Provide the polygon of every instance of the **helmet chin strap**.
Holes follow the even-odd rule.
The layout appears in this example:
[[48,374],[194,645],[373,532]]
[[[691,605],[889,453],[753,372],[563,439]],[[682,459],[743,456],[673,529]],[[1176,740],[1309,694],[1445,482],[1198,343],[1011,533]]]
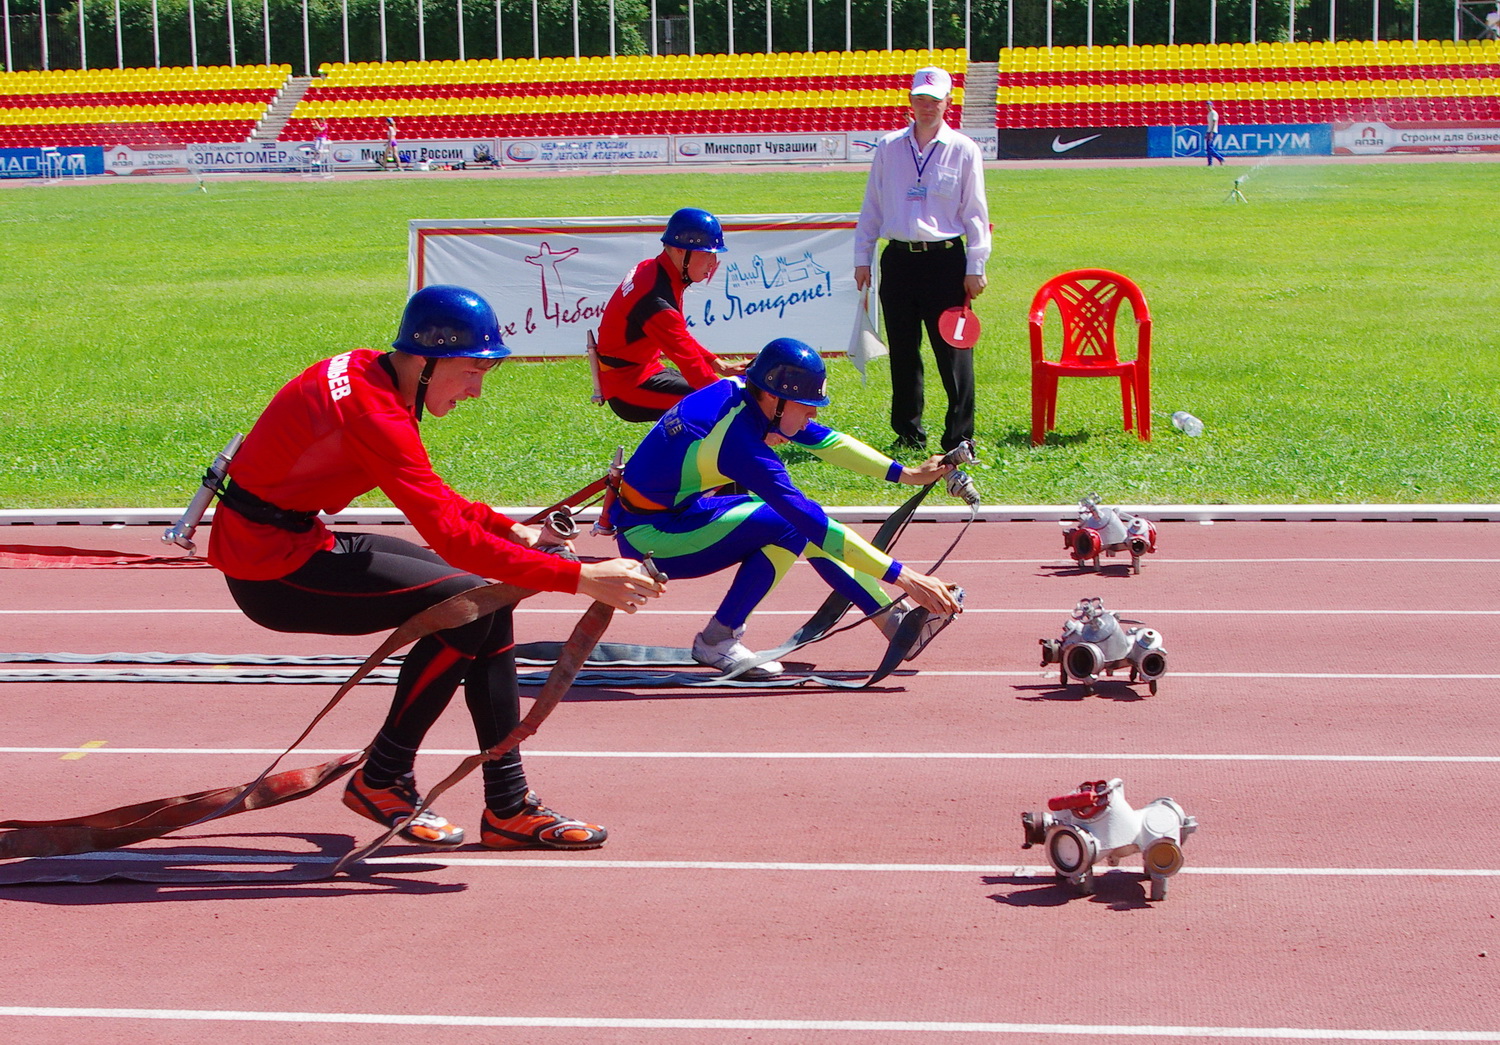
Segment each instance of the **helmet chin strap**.
[[777,434],[790,441],[797,433],[796,432],[789,434],[784,432],[781,427],[781,423],[788,400],[784,398],[778,398],[776,410],[771,420],[771,424],[773,429]]
[[689,262],[691,257],[694,252],[691,248],[685,248],[683,254],[681,270],[681,277],[685,286],[693,285],[694,281],[690,276],[688,270]]
[[433,357],[428,357],[418,380],[414,404],[415,419],[420,422],[423,416],[426,394],[429,383],[437,363],[437,359]]

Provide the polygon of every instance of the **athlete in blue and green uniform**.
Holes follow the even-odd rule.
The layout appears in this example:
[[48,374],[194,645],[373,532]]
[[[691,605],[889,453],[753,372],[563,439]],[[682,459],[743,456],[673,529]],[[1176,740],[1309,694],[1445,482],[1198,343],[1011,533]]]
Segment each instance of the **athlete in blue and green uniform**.
[[[957,599],[946,583],[902,565],[838,522],[795,486],[772,446],[791,441],[826,461],[865,475],[911,485],[925,485],[943,477],[950,469],[937,454],[918,467],[905,467],[861,442],[814,421],[819,407],[828,405],[825,367],[818,353],[803,342],[783,337],[765,346],[742,378],[723,379],[684,398],[659,419],[624,467],[611,517],[623,556],[652,559],[670,578],[693,578],[739,567],[713,619],[693,641],[694,659],[726,671],[754,655],[739,643],[747,619],[796,559],[804,556],[829,585],[869,615],[892,601],[879,582],[894,584],[936,615],[960,612]],[[781,665],[773,661],[743,673],[748,678],[780,675]],[[732,481],[754,496],[707,494]]]

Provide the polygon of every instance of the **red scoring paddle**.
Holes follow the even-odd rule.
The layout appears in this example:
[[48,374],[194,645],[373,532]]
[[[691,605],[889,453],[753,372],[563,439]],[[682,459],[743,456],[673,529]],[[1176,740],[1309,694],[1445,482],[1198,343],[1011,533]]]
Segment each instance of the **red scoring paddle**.
[[970,299],[966,299],[965,304],[947,309],[940,315],[938,325],[939,331],[947,343],[957,349],[971,349],[977,342],[981,333],[980,323],[970,306]]

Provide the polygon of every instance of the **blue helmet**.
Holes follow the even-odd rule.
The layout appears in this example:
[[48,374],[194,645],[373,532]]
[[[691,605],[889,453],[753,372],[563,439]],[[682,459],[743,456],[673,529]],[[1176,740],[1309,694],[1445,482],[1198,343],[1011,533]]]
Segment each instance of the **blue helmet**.
[[432,359],[451,357],[498,359],[508,356],[511,352],[503,343],[496,315],[487,301],[473,290],[451,285],[436,284],[422,288],[411,297],[406,306],[398,335],[392,346],[396,350]]
[[669,219],[661,240],[666,245],[683,249],[717,253],[727,251],[720,222],[711,212],[697,208],[682,208],[675,212]]
[[827,372],[823,359],[810,345],[792,338],[779,338],[770,342],[759,352],[746,371],[746,381],[778,398],[814,407],[827,407],[831,402],[826,389]]

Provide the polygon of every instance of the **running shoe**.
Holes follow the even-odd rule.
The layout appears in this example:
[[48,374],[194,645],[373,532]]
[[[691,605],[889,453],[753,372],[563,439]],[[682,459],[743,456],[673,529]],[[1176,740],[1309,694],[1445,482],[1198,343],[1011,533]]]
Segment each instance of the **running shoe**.
[[602,846],[607,838],[607,830],[602,827],[565,817],[542,805],[535,791],[527,791],[522,809],[507,819],[486,808],[483,817],[481,831],[481,845],[491,849],[540,849],[573,850],[593,849]]
[[[409,817],[422,801],[411,773],[399,777],[391,787],[377,788],[366,783],[363,771],[356,771],[343,793],[343,802],[350,809],[371,820],[389,827]],[[464,839],[465,832],[428,808],[404,827],[399,834],[414,842],[447,846],[461,844]]]
[[[691,654],[694,661],[724,673],[734,670],[737,665],[753,660],[757,655],[739,641],[744,632],[743,626],[721,642],[709,644],[701,632],[694,638]],[[777,661],[767,661],[738,674],[736,678],[750,680],[762,680],[774,678],[783,673],[783,665]]]

